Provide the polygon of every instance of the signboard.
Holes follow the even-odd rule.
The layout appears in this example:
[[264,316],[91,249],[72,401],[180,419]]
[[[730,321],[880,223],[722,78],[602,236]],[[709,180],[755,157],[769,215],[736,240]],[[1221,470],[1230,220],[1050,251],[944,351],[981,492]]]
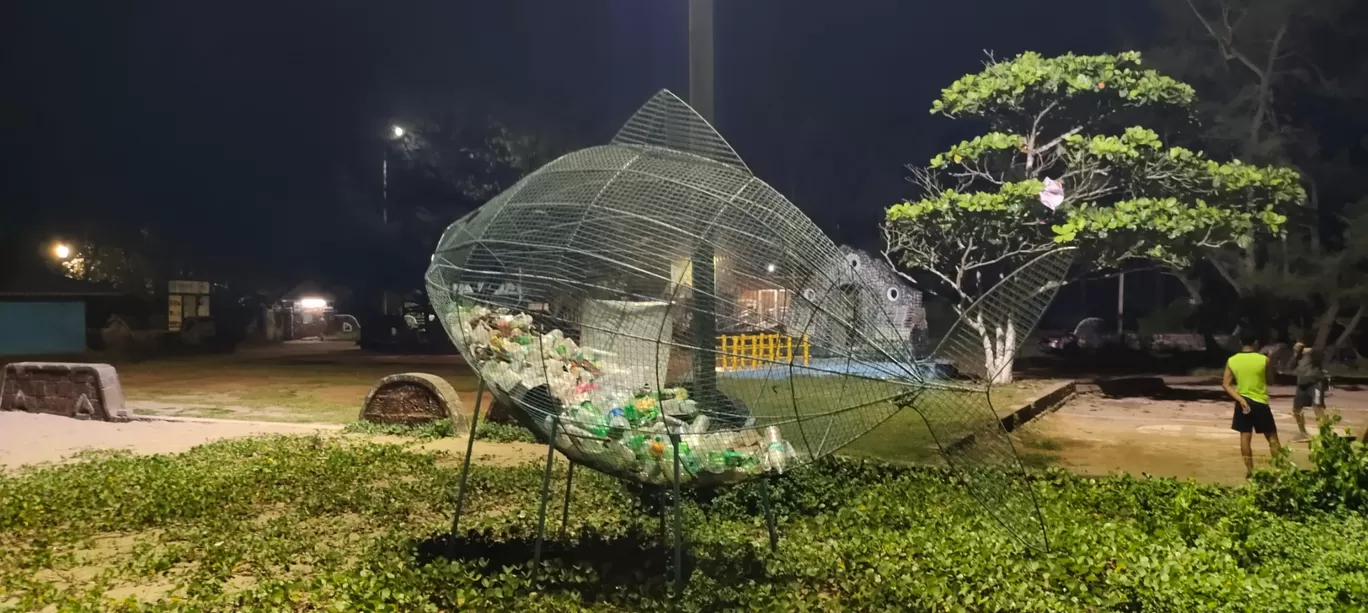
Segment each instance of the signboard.
[[168,329],[171,331],[180,331],[182,327],[183,317],[183,300],[181,295],[173,294],[168,297],[168,309],[167,313]]
[[173,332],[182,330],[185,318],[210,317],[210,284],[204,281],[172,280],[168,282],[168,329]]
[[187,294],[206,295],[210,293],[210,287],[208,282],[199,281],[173,280],[168,282],[168,293],[173,294]]

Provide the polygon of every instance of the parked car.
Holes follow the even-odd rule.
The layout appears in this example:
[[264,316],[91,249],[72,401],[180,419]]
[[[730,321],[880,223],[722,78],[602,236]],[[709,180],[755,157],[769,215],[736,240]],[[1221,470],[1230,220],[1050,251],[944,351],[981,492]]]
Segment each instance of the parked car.
[[1047,334],[1041,339],[1039,346],[1042,352],[1047,354],[1062,355],[1082,353],[1090,354],[1099,352],[1124,349],[1135,351],[1141,350],[1144,346],[1141,338],[1133,332],[1118,333],[1109,327],[1108,322],[1100,318],[1093,317],[1081,320],[1071,332],[1052,334]]

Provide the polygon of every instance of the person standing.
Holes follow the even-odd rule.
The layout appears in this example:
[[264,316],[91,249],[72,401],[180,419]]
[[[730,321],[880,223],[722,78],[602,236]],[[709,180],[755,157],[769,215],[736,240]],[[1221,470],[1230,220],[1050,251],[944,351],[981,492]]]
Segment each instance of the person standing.
[[1254,331],[1248,330],[1242,333],[1240,340],[1242,344],[1242,350],[1228,359],[1223,375],[1223,389],[1236,402],[1231,427],[1240,433],[1242,455],[1249,477],[1253,470],[1252,435],[1256,432],[1264,435],[1268,442],[1271,454],[1276,455],[1280,448],[1276,425],[1269,406],[1268,387],[1272,372],[1268,367],[1268,358],[1257,351],[1257,337]]
[[1309,435],[1305,425],[1304,410],[1308,407],[1314,408],[1318,426],[1326,421],[1325,394],[1328,382],[1322,360],[1316,351],[1299,341],[1293,348],[1294,372],[1296,379],[1296,389],[1293,402],[1293,414],[1299,430],[1298,440],[1308,440]]

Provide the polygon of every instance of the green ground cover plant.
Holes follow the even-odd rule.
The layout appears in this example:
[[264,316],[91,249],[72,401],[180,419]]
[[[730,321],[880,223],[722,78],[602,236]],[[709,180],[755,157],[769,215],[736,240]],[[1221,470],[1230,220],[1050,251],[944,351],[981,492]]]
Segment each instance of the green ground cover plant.
[[[541,474],[539,468],[474,466],[461,531],[450,534],[451,499],[459,472],[458,459],[348,437],[269,437],[213,443],[179,455],[142,457],[116,453],[90,453],[80,462],[1,475],[0,485],[0,611],[84,611],[665,611],[670,554],[652,500],[590,471],[576,471],[568,525],[560,525],[564,463],[559,463],[547,523],[547,564],[533,585],[528,574]],[[678,603],[685,611],[1354,611],[1368,601],[1368,522],[1361,513],[1361,481],[1334,475],[1338,461],[1301,474],[1287,467],[1236,490],[1163,479],[1122,477],[1094,479],[1048,470],[1034,475],[1052,546],[1050,552],[1027,550],[990,520],[947,472],[835,457],[773,481],[771,492],[783,538],[778,553],[770,553],[757,489],[751,485],[689,495],[684,507],[689,582]],[[1321,458],[1364,457],[1360,443],[1325,440]]]
[[[447,419],[415,424],[386,424],[362,421],[350,423],[342,430],[347,433],[383,435],[408,436],[424,439],[432,439],[448,437],[453,435],[452,423]],[[536,443],[537,439],[531,431],[517,424],[506,424],[483,421],[477,425],[477,440],[506,443],[511,442]]]

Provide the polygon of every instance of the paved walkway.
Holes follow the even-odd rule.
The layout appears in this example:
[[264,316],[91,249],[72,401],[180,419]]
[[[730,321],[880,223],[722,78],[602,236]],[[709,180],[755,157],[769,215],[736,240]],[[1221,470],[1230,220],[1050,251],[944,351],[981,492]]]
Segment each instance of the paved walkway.
[[[1237,483],[1244,481],[1244,469],[1240,458],[1238,434],[1229,428],[1234,405],[1224,396],[1218,385],[1195,380],[1170,381],[1172,392],[1158,397],[1111,398],[1091,394],[1074,399],[1057,411],[1034,421],[1023,429],[1023,437],[1032,443],[1026,450],[1057,456],[1058,465],[1087,474],[1105,474],[1115,472],[1195,479],[1206,482]],[[1342,415],[1341,429],[1346,426],[1359,435],[1368,424],[1368,390],[1336,388],[1328,396],[1329,409]],[[1271,391],[1271,404],[1283,443],[1292,445],[1294,462],[1305,467],[1309,462],[1307,442],[1291,442],[1297,431],[1291,410],[1292,387],[1274,387]],[[1268,444],[1257,434],[1254,443],[1256,466],[1268,465]],[[1313,414],[1308,410],[1308,421],[1313,422]]]
[[81,450],[94,448],[125,449],[148,454],[181,452],[201,444],[221,439],[264,434],[304,434],[323,431],[338,431],[342,426],[323,424],[300,424],[215,420],[186,419],[113,423],[86,421],[51,415],[4,411],[0,413],[0,467],[11,468],[31,464],[60,461]]

